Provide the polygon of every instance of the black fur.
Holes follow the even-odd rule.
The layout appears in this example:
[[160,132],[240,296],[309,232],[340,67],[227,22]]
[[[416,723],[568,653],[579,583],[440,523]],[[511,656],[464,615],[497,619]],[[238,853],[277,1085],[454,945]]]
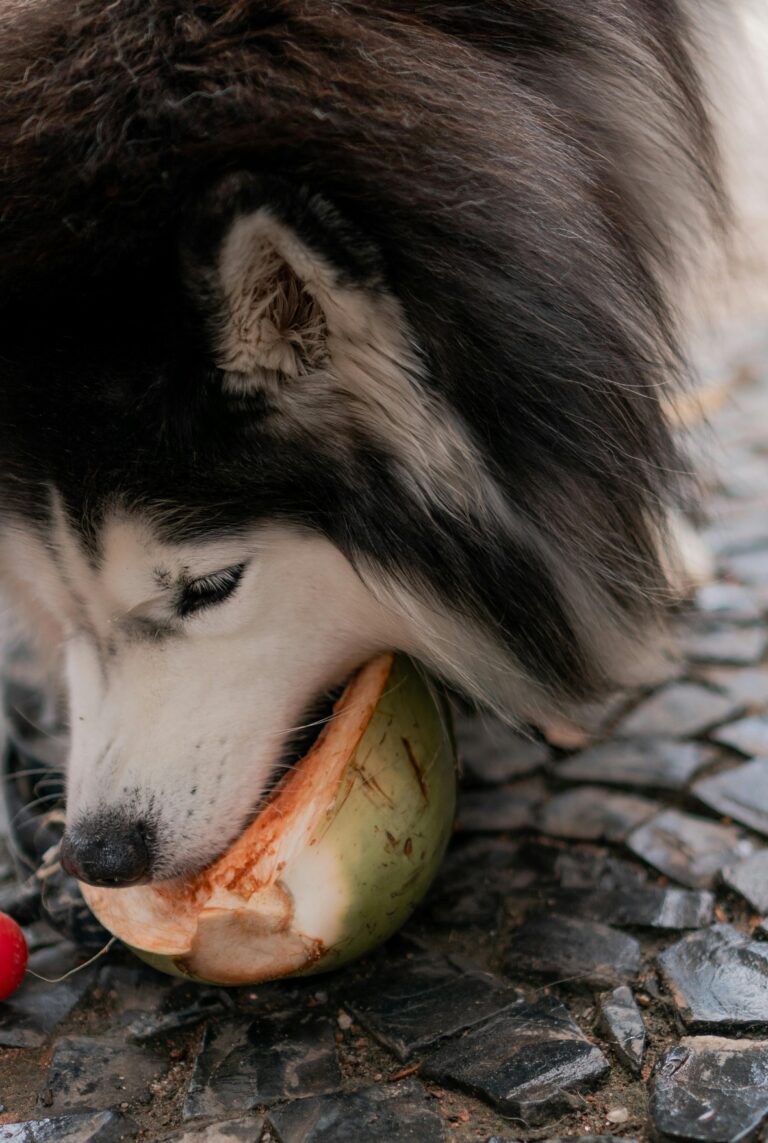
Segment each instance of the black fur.
[[[150,507],[173,537],[228,531],[263,517],[294,520],[329,535],[349,555],[427,590],[490,631],[546,690],[568,698],[592,695],[606,686],[605,666],[579,628],[579,618],[542,551],[555,551],[608,628],[633,628],[655,618],[666,594],[657,541],[668,506],[687,495],[686,469],[666,422],[663,396],[680,381],[681,367],[669,294],[691,219],[717,223],[722,212],[714,151],[681,16],[673,0],[503,0],[474,3],[183,0],[52,0],[4,13],[0,42],[0,216],[0,301],[3,318],[0,460],[5,512],[46,517],[48,482],[58,485],[74,521],[93,537],[103,510],[116,500]],[[333,442],[275,434],[264,397],[236,398],[223,393],[200,322],[180,282],[178,249],[189,212],[221,174],[242,169],[280,178],[270,185],[274,207],[347,275],[378,280],[400,300],[427,365],[426,379],[456,411],[496,477],[521,528],[519,541],[424,510],[406,496],[389,455],[361,435],[340,452]],[[326,225],[311,204],[313,194],[332,204],[349,229]]]

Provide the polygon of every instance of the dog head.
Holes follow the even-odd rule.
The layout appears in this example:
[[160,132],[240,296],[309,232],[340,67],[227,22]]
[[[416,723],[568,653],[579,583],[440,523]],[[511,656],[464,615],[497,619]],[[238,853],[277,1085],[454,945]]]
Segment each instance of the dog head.
[[6,387],[6,507],[1,558],[6,584],[59,655],[67,686],[71,731],[65,864],[82,879],[111,884],[167,878],[201,867],[230,842],[253,812],[316,698],[380,648],[403,648],[467,692],[519,717],[546,709],[556,696],[584,693],[607,675],[608,645],[592,616],[618,616],[609,652],[621,646],[621,609],[556,544],[556,531],[533,525],[435,373],[386,277],[379,252],[322,198],[252,174],[234,174],[197,199],[180,227],[177,278],[160,289],[128,281],[113,295],[94,285],[71,303],[41,298],[39,316],[17,333],[16,376]]
[[40,324],[19,335],[17,377],[6,388],[8,466],[19,474],[3,525],[2,562],[6,587],[48,647],[57,649],[66,683],[71,731],[65,861],[81,878],[113,884],[173,876],[206,863],[242,829],[316,699],[378,649],[403,647],[455,679],[491,690],[494,675],[507,674],[506,692],[527,689],[508,669],[508,658],[457,599],[453,607],[430,581],[430,562],[437,577],[468,574],[466,545],[480,551],[483,531],[506,526],[504,502],[467,430],[427,378],[426,368],[373,248],[323,200],[253,175],[232,175],[195,203],[180,231],[178,292],[145,306],[140,290],[106,298],[89,289],[76,306],[40,302]]
[[39,316],[18,333],[16,376],[6,387],[6,507],[1,548],[5,580],[50,645],[58,646],[67,686],[71,731],[65,864],[81,878],[113,885],[177,875],[205,864],[233,839],[253,812],[314,701],[375,651],[404,648],[464,690],[518,716],[546,708],[555,694],[585,692],[606,673],[605,643],[591,616],[620,610],[512,501],[504,477],[437,379],[387,279],[378,252],[322,198],[252,174],[234,174],[197,200],[180,227],[177,278],[162,290],[128,281],[116,295],[90,287],[75,302],[41,299]]
[[[166,3],[148,23],[145,5],[77,4],[11,5],[0,42],[2,169],[0,460],[0,572],[11,598],[62,662],[72,723],[68,800],[69,866],[96,881],[170,876],[206,863],[243,827],[312,699],[381,647],[403,647],[458,687],[512,717],[598,694],[638,666],[638,636],[651,631],[667,591],[658,544],[669,504],[679,500],[682,464],[659,398],[680,364],[666,292],[680,220],[694,232],[695,205],[713,182],[705,118],[676,18],[639,4],[607,22],[604,4],[556,2],[545,13],[495,5],[268,5],[260,15],[236,3],[182,14]],[[241,165],[285,178],[232,173]]]

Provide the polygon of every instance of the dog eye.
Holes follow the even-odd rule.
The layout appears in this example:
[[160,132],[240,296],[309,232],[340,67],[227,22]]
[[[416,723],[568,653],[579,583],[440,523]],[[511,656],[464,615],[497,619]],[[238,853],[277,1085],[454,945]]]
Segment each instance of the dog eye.
[[183,618],[224,601],[234,593],[243,575],[246,565],[242,563],[190,581],[183,587],[177,602],[176,609],[179,616]]

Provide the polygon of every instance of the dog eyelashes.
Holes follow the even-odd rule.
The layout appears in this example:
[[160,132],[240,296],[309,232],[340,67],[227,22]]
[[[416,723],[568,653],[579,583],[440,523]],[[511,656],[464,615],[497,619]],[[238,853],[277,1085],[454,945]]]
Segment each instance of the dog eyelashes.
[[190,581],[183,586],[175,608],[179,616],[183,618],[223,602],[235,592],[242,578],[246,565],[242,563]]

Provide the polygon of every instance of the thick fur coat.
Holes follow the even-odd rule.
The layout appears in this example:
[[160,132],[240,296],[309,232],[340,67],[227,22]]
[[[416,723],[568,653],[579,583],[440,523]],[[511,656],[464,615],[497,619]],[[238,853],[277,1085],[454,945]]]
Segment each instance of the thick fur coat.
[[[692,248],[723,227],[727,213],[715,146],[684,14],[673,0],[499,0],[475,3],[180,0],[16,0],[0,9],[0,301],[4,333],[0,379],[0,477],[7,585],[49,642],[74,647],[67,668],[71,695],[102,694],[100,710],[119,706],[110,678],[132,695],[120,639],[179,647],[186,592],[197,582],[193,545],[225,544],[260,529],[327,545],[354,614],[357,588],[370,599],[353,623],[338,605],[333,630],[359,625],[359,637],[305,680],[280,711],[286,731],[313,693],[378,645],[401,644],[457,686],[515,718],[603,693],[654,637],[670,593],[663,550],[669,512],[691,497],[690,475],[667,422],[669,404],[684,375],[673,292]],[[108,786],[91,775],[114,731],[73,749],[71,801],[76,819],[110,811],[138,816],[160,857],[180,836],[157,808],[162,798],[138,762],[113,761]],[[165,553],[186,544],[179,570],[153,552],[156,587],[175,591],[173,614],[152,612],[139,593],[118,604],[108,551],[149,550],[148,535]],[[178,862],[157,860],[162,873],[201,863],[222,840],[226,795],[211,791],[215,822]],[[93,582],[102,575],[111,593],[96,617]],[[241,577],[251,557],[232,550],[224,562]],[[116,523],[135,530],[130,544],[110,540]],[[165,657],[157,675],[188,678]]]

